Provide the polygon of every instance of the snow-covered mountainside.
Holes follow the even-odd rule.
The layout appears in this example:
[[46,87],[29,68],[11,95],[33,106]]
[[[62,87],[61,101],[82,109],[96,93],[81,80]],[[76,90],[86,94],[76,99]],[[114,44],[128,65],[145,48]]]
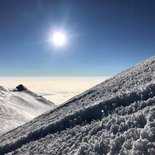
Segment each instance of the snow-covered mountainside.
[[127,155],[155,154],[155,57],[151,57],[151,58],[115,76],[85,92],[79,95],[74,97],[62,105],[50,111],[43,114],[29,122],[17,128],[12,131],[0,136],[0,154],[35,154],[64,155],[69,154],[82,155],[86,154],[95,155],[107,154],[112,155],[118,154],[122,155],[126,154]]
[[13,90],[0,86],[0,130],[0,135],[12,129],[29,121],[35,117],[48,110],[52,109],[54,106],[54,104],[42,97],[32,92],[22,85],[19,85]]

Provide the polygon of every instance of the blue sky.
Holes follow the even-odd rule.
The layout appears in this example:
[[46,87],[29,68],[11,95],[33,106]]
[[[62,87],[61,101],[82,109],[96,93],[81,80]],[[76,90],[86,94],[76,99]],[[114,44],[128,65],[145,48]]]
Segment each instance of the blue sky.
[[[73,0],[5,0],[1,0],[0,3],[0,75],[3,76],[111,76],[155,54],[155,1],[153,0]],[[53,27],[58,27],[63,29],[70,36],[67,46],[60,49],[57,49],[51,45],[48,41],[49,34]]]

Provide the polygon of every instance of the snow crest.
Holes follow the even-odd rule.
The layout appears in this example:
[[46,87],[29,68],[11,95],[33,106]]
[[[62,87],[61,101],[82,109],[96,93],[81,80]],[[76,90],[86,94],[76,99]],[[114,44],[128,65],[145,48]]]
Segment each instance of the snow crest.
[[103,154],[114,155],[118,154],[123,155],[128,155],[155,154],[155,79],[155,57],[153,57],[127,70],[81,94],[71,99],[62,105],[40,116],[10,132],[0,136],[0,154],[47,154],[54,155],[58,154],[93,155],[99,155]]
[[[0,123],[4,125],[1,126],[0,135],[1,135],[10,130],[29,121],[35,117],[48,110],[49,110],[54,107],[54,104],[40,96],[39,96],[36,94],[27,89],[23,89],[23,91],[17,89],[11,90],[8,89],[1,86],[0,87]],[[22,85],[17,86],[17,87],[22,88],[27,88]]]

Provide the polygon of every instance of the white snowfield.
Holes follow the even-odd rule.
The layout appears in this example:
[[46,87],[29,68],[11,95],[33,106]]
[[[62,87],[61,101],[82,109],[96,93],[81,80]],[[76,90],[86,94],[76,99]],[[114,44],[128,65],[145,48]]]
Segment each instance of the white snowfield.
[[45,155],[101,155],[105,154],[112,155],[120,154],[119,155],[155,155],[155,57],[151,57],[151,58],[127,70],[81,94],[74,97],[62,105],[56,107],[52,110],[41,115],[29,122],[1,136],[0,137],[0,154],[36,155],[42,154]]
[[52,109],[54,106],[54,104],[49,101],[25,88],[24,86],[20,85],[20,86],[26,90],[24,90],[19,91],[17,88],[13,90],[0,86],[0,129],[0,135],[4,134],[4,133],[21,125],[31,120],[35,117],[39,115],[48,110]]

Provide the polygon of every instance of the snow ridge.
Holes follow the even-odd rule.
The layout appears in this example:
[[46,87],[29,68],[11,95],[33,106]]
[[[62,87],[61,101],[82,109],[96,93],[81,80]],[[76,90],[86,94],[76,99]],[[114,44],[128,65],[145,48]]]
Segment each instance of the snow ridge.
[[[29,121],[35,117],[48,110],[49,110],[54,107],[54,104],[53,103],[38,95],[34,93],[29,90],[24,86],[22,85],[18,85],[15,90],[14,88],[13,90],[5,88],[1,86],[0,87],[0,123],[4,125],[2,127],[1,125],[0,135],[12,129]],[[19,87],[20,89],[20,90],[18,89]]]
[[[145,101],[154,96],[155,96],[155,83],[151,83],[146,87],[142,89],[137,92],[131,92],[127,94],[122,94],[118,96],[112,98],[98,103],[92,106],[90,106],[84,109],[77,110],[75,113],[68,115],[64,118],[57,121],[52,124],[51,124],[45,128],[42,128],[38,130],[32,132],[25,137],[23,137],[14,143],[11,143],[4,146],[0,146],[0,154],[3,154],[8,152],[13,151],[25,144],[39,139],[48,135],[49,134],[58,133],[68,128],[72,128],[77,125],[82,125],[87,123],[91,123],[91,121],[96,120],[102,120],[102,118],[108,116],[108,115],[113,113],[118,107],[124,107],[128,106],[134,102],[138,102]],[[143,123],[141,127],[144,127],[145,123],[144,125]]]
[[1,154],[8,153],[9,155],[14,154],[48,154],[52,155],[61,154],[73,154],[77,155],[86,154],[98,155],[105,154],[111,155],[120,154],[120,155],[155,154],[155,114],[155,57],[151,57],[151,58],[127,70],[81,94],[74,97],[62,105],[48,112],[17,128],[12,131],[0,136],[0,148]]

